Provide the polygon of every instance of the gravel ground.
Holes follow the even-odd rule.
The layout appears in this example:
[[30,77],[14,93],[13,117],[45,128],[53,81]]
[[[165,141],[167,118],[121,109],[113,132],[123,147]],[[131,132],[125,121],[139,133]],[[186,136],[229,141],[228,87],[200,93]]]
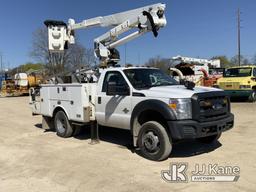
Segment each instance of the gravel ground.
[[[241,102],[232,103],[232,110],[235,115],[235,127],[231,130],[223,134],[218,143],[210,145],[203,145],[193,141],[176,144],[173,149],[173,152],[170,158],[162,162],[153,162],[145,159],[136,154],[131,145],[131,138],[128,131],[119,130],[110,128],[104,128],[100,130],[101,143],[96,145],[89,145],[89,130],[85,129],[80,136],[65,139],[57,137],[55,133],[41,129],[41,116],[31,116],[27,97],[16,97],[12,98],[0,98],[0,192],[34,192],[87,191],[159,191],[219,191],[255,191],[256,187],[255,177],[256,167],[256,152],[255,148],[256,144],[256,122],[256,104]],[[190,182],[191,172],[194,168],[196,164],[210,164],[214,164],[240,167],[240,179],[236,182]],[[188,163],[188,183],[168,183],[161,178],[161,170],[169,170],[169,165],[174,162],[184,162]]]

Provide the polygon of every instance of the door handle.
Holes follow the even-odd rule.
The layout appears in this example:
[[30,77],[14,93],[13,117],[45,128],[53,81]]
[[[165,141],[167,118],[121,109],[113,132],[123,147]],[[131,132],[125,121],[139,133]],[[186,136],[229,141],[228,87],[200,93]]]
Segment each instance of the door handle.
[[98,97],[98,104],[101,104],[101,97]]

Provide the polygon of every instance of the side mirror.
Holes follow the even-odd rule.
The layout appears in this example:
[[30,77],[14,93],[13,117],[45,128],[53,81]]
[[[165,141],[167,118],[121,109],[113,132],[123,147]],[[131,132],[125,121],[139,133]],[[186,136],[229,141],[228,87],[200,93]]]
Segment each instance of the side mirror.
[[106,95],[111,96],[117,95],[124,96],[130,95],[130,90],[128,86],[126,85],[117,85],[116,82],[111,81],[107,83],[107,88]]
[[195,83],[190,81],[188,81],[184,79],[183,78],[180,82],[180,84],[185,86],[187,89],[192,90],[194,89],[195,85]]

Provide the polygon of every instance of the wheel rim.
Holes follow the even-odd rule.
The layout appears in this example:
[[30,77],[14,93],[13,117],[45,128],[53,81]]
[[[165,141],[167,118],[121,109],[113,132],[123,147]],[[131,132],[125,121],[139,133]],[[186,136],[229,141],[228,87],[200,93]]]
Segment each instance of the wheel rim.
[[62,118],[58,118],[57,121],[57,128],[60,133],[64,133],[66,129],[65,120]]
[[147,152],[152,153],[157,153],[160,149],[160,142],[157,134],[152,131],[149,131],[145,133],[142,139],[143,144]]

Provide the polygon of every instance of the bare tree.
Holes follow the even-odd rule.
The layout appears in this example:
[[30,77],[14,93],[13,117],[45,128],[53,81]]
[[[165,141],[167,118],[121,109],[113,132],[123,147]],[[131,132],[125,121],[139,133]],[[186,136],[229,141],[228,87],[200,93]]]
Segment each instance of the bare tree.
[[96,65],[96,58],[94,54],[94,50],[92,49],[85,49],[85,57],[84,64],[88,66],[92,66]]
[[94,57],[93,50],[91,49],[87,49],[84,47],[79,43],[74,44],[69,46],[69,49],[66,50],[62,53],[50,53],[48,49],[48,33],[46,28],[40,28],[33,33],[32,45],[32,49],[30,55],[37,61],[45,64],[45,67],[50,75],[51,75],[63,72],[68,70],[73,70],[77,68],[82,68],[80,67],[85,66],[87,67],[95,63],[95,59]]
[[158,57],[150,58],[145,64],[146,66],[155,67],[160,69],[165,72],[168,72],[168,68],[170,67],[170,61],[167,59],[161,58],[160,56],[156,56]]
[[48,50],[47,33],[47,29],[40,29],[42,28],[38,29],[33,33],[32,46],[32,51],[30,53],[31,56],[36,60],[42,63],[46,63],[45,64],[50,62],[50,56]]
[[[240,61],[241,65],[248,65],[250,62],[249,61],[245,56],[241,55],[240,57]],[[238,65],[238,55],[234,56],[233,56],[230,61],[231,64],[234,65]]]
[[256,54],[255,54],[252,59],[252,61],[251,61],[253,65],[256,65]]

